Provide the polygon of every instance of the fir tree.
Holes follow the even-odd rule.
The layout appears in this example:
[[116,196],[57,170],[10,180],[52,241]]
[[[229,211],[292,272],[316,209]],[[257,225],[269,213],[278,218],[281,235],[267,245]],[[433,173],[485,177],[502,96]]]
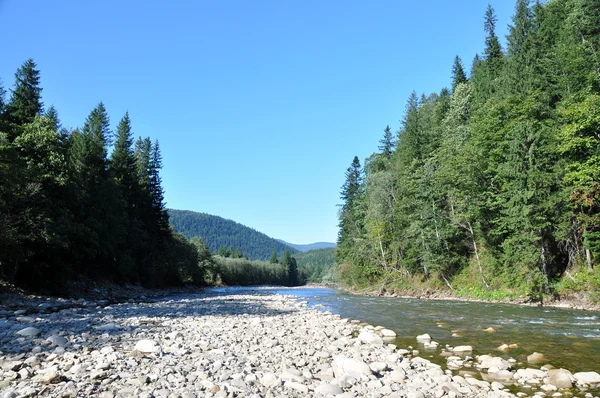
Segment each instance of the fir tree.
[[388,124],[384,130],[384,134],[383,138],[379,141],[381,145],[378,148],[384,156],[389,158],[392,154],[394,150],[395,144],[391,130],[390,126]]
[[454,91],[457,85],[463,83],[465,83],[467,80],[462,63],[462,62],[459,56],[457,55],[454,60],[454,63],[452,69],[452,91]]
[[41,97],[42,88],[40,86],[40,72],[36,68],[37,66],[32,59],[27,59],[15,74],[15,83],[11,98],[7,108],[13,122],[19,125],[33,122],[35,115],[43,113],[43,103]]

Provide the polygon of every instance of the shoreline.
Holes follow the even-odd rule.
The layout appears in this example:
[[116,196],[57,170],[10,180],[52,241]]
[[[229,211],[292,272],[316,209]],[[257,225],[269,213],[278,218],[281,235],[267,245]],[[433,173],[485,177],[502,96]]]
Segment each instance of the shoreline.
[[[581,297],[577,297],[577,294],[556,299],[546,302],[541,302],[519,299],[483,299],[466,296],[458,296],[446,291],[439,292],[421,291],[404,291],[400,293],[391,292],[385,292],[381,294],[374,290],[362,291],[348,288],[338,284],[334,287],[345,293],[352,295],[372,297],[397,298],[414,299],[438,301],[453,301],[472,302],[487,303],[506,304],[515,306],[530,307],[544,307],[585,311],[596,312],[600,312],[600,303],[591,303],[587,300]],[[323,286],[325,287],[334,288],[330,286]]]

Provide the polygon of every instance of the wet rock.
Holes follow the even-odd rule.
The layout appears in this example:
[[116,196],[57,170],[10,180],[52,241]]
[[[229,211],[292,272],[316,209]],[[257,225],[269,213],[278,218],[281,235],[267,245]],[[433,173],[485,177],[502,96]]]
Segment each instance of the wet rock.
[[545,356],[541,353],[535,352],[534,353],[528,356],[527,357],[527,362],[532,363],[539,363],[546,362],[547,360]]
[[381,333],[383,337],[396,337],[396,333],[392,330],[388,329],[385,329],[385,328],[381,330]]
[[460,345],[462,346],[458,346],[454,347],[452,351],[456,353],[460,353],[471,352],[473,351],[473,347],[469,345]]
[[417,341],[422,342],[427,341],[431,341],[432,339],[430,335],[428,334],[421,334],[423,335],[419,335],[416,337]]

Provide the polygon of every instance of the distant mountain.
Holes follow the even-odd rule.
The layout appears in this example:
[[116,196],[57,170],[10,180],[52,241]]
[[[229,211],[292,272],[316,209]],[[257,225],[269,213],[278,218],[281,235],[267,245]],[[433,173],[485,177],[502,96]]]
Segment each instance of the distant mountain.
[[330,282],[335,281],[336,277],[335,256],[335,248],[323,248],[325,249],[312,250],[295,254],[294,257],[297,261],[299,270],[305,274],[309,282]]
[[220,246],[227,248],[231,246],[234,251],[239,248],[250,260],[269,260],[273,250],[276,249],[280,259],[286,249],[292,254],[298,253],[296,249],[251,228],[231,220],[225,219],[221,217],[204,213],[182,210],[168,209],[170,223],[176,231],[184,234],[188,239],[194,236],[201,236],[212,252],[216,252]]
[[291,247],[292,247],[301,252],[306,252],[311,250],[315,250],[327,248],[335,248],[337,247],[336,243],[328,242],[319,242],[308,244],[294,244],[287,242],[283,240],[277,239],[280,242]]

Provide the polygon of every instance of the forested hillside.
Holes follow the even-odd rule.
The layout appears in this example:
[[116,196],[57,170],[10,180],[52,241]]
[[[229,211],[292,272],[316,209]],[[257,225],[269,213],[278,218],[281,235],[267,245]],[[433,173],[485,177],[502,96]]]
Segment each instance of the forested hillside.
[[182,233],[188,238],[195,236],[200,236],[208,246],[212,253],[217,253],[221,249],[219,254],[226,255],[230,257],[246,257],[252,260],[269,260],[275,249],[280,258],[287,249],[292,254],[296,253],[296,250],[258,231],[233,221],[217,216],[192,211],[169,209],[170,222],[176,231]]
[[410,95],[398,132],[386,126],[378,149],[363,164],[355,157],[347,171],[341,195],[340,230],[337,254],[344,282],[351,285],[377,284],[409,289],[417,286],[444,288],[459,293],[483,295],[493,291],[508,295],[538,295],[573,289],[591,290],[598,286],[600,276],[594,268],[600,260],[600,2],[592,0],[551,0],[543,3],[518,0],[504,45],[496,33],[497,19],[491,6],[486,10],[483,27],[486,36],[482,52],[466,65],[457,56],[451,68],[452,84],[436,93],[418,95],[415,91]]
[[298,268],[308,281],[317,283],[326,282],[333,282],[335,279],[335,248],[324,248],[322,249],[312,250],[295,254],[294,257],[297,262]]
[[296,244],[290,243],[279,239],[277,240],[301,252],[305,252],[322,249],[329,248],[335,248],[337,244],[330,242],[317,242],[309,244]]
[[132,123],[127,112],[112,128],[107,110],[102,102],[93,109],[81,127],[71,130],[62,126],[56,109],[52,105],[44,109],[40,72],[33,60],[28,60],[16,71],[13,89],[7,99],[5,90],[0,84],[0,279],[26,286],[41,288],[60,287],[60,283],[77,276],[154,286],[202,281],[203,277],[199,264],[202,254],[181,235],[172,233],[164,205],[160,174],[162,163],[159,142],[140,137],[134,141]]

